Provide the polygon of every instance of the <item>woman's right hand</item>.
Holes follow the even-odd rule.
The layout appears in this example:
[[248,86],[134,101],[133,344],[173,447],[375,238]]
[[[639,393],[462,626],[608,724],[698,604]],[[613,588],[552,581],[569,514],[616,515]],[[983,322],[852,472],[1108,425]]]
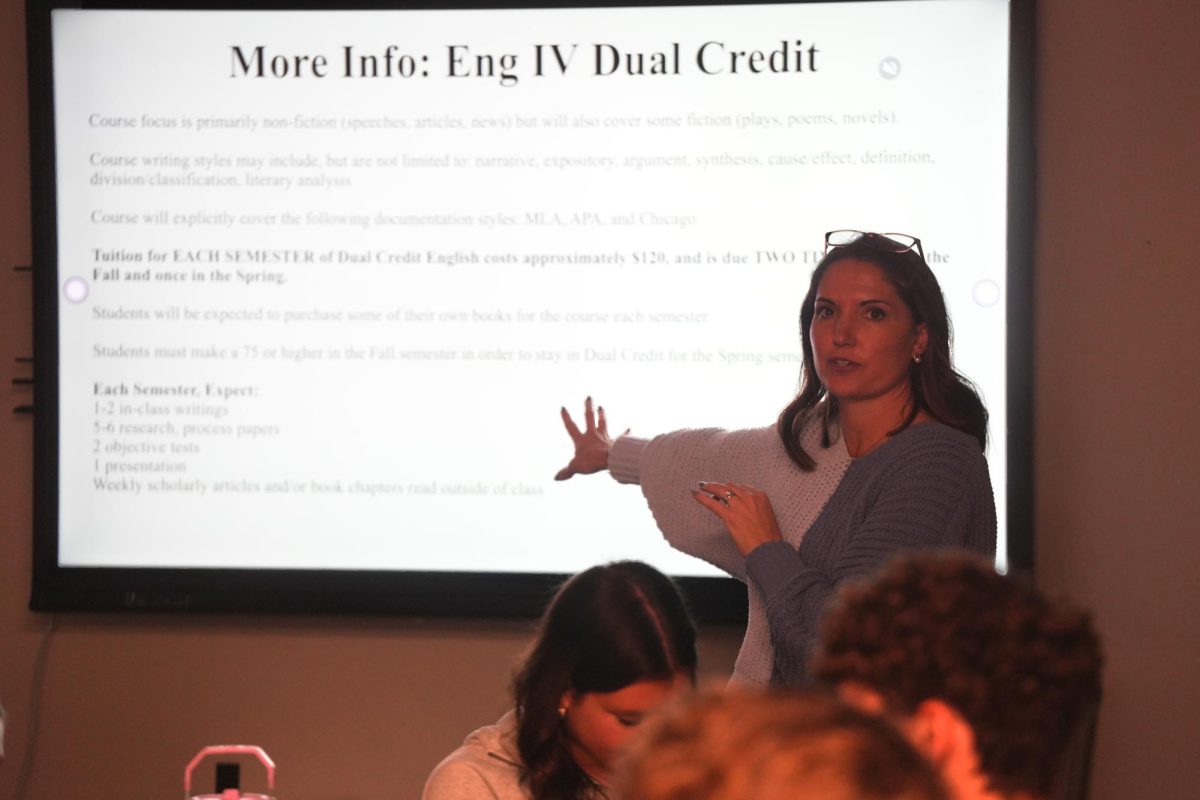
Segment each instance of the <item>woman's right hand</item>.
[[580,430],[564,406],[561,410],[561,416],[566,429],[574,444],[574,455],[569,464],[556,474],[555,480],[565,480],[577,474],[590,474],[607,469],[609,454],[613,441],[608,433],[604,407],[598,407],[594,413],[592,400],[589,396],[585,402],[584,430]]

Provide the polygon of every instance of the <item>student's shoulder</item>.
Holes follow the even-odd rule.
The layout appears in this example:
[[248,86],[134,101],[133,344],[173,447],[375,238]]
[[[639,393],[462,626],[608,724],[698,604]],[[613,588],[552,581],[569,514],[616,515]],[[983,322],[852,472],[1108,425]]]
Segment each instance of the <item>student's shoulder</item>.
[[429,776],[422,796],[423,800],[528,800],[528,795],[520,785],[520,766],[513,747],[510,714],[497,724],[480,728],[468,736],[462,745],[441,761]]
[[499,768],[503,765],[491,765],[469,753],[460,752],[465,748],[460,748],[445,759],[434,769],[427,780],[421,800],[476,800],[489,798],[496,800],[526,800],[525,795],[512,793],[520,787],[515,770]]

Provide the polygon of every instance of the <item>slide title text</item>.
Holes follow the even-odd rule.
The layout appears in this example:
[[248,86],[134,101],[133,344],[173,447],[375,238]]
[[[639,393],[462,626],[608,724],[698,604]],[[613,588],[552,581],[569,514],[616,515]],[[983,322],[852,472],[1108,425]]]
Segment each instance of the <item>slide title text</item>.
[[[677,41],[657,50],[628,50],[606,42],[583,46],[576,44],[533,44],[530,75],[537,77],[583,74],[595,77],[622,76],[671,76],[693,69],[703,75],[801,74],[818,71],[816,43],[805,46],[802,39],[785,40],[764,49],[738,49],[711,39],[692,50],[686,59],[684,49]],[[332,58],[322,53],[286,53],[274,51],[266,45],[230,46],[230,78],[263,78],[322,79],[332,77],[358,79],[389,78],[491,78],[507,88],[516,85],[527,62],[514,53],[475,52],[466,44],[448,45],[436,60],[426,53],[407,53],[395,44],[373,53],[349,44],[340,48],[339,55]]]

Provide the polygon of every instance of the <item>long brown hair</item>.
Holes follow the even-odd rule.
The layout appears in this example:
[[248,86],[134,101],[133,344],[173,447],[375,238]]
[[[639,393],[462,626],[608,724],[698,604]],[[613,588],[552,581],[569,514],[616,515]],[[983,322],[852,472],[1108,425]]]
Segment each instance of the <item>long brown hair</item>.
[[535,800],[576,800],[588,796],[594,784],[571,756],[567,734],[558,707],[565,693],[611,692],[644,680],[669,680],[682,672],[694,681],[697,658],[695,630],[680,593],[669,578],[644,562],[624,561],[593,567],[572,577],[559,589],[542,618],[532,651],[514,679],[517,725],[517,743],[522,761],[522,779]]
[[815,468],[815,462],[801,444],[801,432],[814,414],[819,412],[827,415],[821,445],[827,448],[831,443],[828,421],[837,417],[837,403],[818,378],[810,336],[815,310],[815,300],[822,277],[833,264],[848,259],[862,260],[877,266],[896,290],[912,315],[915,324],[926,324],[928,342],[921,361],[910,366],[911,405],[907,416],[891,435],[906,429],[922,410],[939,422],[969,434],[978,440],[981,450],[986,448],[988,414],[973,384],[954,369],[951,359],[951,324],[939,284],[924,259],[914,250],[899,253],[880,246],[875,236],[865,236],[853,242],[830,250],[813,271],[808,292],[801,306],[800,329],[803,358],[799,393],[780,414],[776,428],[790,459],[806,472]]

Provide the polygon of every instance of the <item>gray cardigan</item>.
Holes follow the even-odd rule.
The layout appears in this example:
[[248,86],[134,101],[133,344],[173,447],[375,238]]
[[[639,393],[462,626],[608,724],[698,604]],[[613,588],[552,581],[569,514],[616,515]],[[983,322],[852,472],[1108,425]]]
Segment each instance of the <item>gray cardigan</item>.
[[784,542],[763,543],[748,555],[745,566],[751,582],[764,596],[774,655],[771,685],[800,685],[807,681],[808,662],[816,640],[820,619],[840,582],[870,573],[897,553],[922,549],[963,548],[994,558],[996,543],[996,509],[987,464],[975,438],[933,421],[912,426],[850,464],[837,488],[797,549]]

